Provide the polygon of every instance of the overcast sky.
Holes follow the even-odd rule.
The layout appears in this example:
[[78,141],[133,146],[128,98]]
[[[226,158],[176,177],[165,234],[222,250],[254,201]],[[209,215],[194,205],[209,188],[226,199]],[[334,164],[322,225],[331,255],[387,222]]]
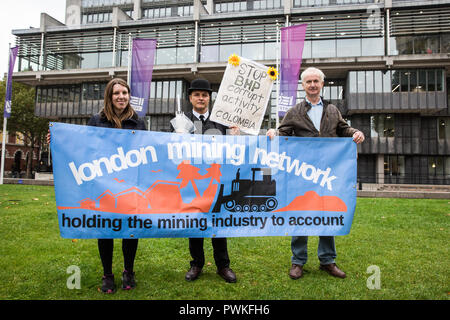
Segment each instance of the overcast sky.
[[[8,68],[8,44],[10,43],[12,48],[15,44],[15,37],[10,33],[14,29],[27,29],[30,27],[40,28],[40,13],[43,11],[64,24],[65,20],[65,0],[12,0],[10,1],[1,1],[0,14],[0,26],[1,30],[0,35],[0,78],[2,79]],[[16,69],[18,62],[16,59]]]

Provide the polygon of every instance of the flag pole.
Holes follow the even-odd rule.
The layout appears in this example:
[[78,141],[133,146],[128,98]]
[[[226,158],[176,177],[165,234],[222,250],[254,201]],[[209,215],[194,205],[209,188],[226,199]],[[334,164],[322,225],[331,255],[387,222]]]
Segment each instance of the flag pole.
[[128,46],[128,58],[127,75],[127,82],[128,86],[131,86],[131,73],[132,55],[132,37],[131,33],[129,33]]
[[2,134],[3,132],[2,143],[1,161],[0,180],[0,185],[3,185],[4,168],[5,158],[6,140],[7,133],[6,129],[7,125],[7,119],[8,118],[4,117],[3,125],[3,129]]
[[[3,124],[2,139],[1,163],[0,176],[0,185],[3,185],[4,179],[4,174],[6,143],[6,139],[8,134],[7,131],[7,119],[4,114]],[[9,78],[10,62],[11,49],[11,45],[9,42],[8,48],[9,46],[8,53],[8,72],[7,79]],[[5,95],[8,89],[8,82],[6,79],[6,86]],[[4,108],[6,107],[5,105]]]
[[279,103],[280,83],[281,71],[279,66],[280,52],[281,47],[280,44],[280,30],[278,22],[277,22],[276,43],[277,43],[276,56],[276,69],[278,70],[279,74],[277,78],[276,89],[276,128],[274,129],[278,129],[279,123]]

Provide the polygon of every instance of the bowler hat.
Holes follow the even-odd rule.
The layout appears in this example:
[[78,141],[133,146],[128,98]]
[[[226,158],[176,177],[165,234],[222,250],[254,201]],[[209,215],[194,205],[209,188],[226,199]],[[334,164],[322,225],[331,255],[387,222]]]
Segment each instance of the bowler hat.
[[210,95],[212,91],[210,84],[208,80],[199,78],[192,81],[191,84],[190,88],[188,90],[188,94],[190,95],[192,91],[196,90],[207,91]]

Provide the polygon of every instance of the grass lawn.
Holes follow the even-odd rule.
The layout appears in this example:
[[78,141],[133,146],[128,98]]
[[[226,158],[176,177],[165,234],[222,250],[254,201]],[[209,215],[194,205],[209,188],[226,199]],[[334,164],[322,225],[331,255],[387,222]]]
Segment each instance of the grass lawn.
[[[351,232],[346,236],[336,237],[337,263],[347,274],[347,279],[335,279],[318,270],[317,247],[318,237],[309,237],[309,260],[305,267],[304,277],[295,281],[287,277],[290,266],[290,237],[261,237],[229,238],[228,243],[232,269],[237,273],[238,281],[234,284],[225,283],[215,272],[211,241],[205,240],[206,265],[200,278],[192,283],[184,281],[184,276],[189,266],[188,240],[183,238],[165,239],[140,239],[135,265],[137,288],[131,291],[119,291],[113,295],[105,295],[96,291],[101,282],[102,270],[95,239],[75,240],[60,238],[53,187],[17,185],[0,185],[0,280],[0,299],[145,299],[164,300],[193,299],[240,300],[365,299],[414,299],[448,300],[450,296],[449,267],[449,238],[450,200],[382,199],[359,198]],[[68,276],[67,269],[71,265],[79,266],[81,273],[81,289],[67,289]],[[115,240],[114,271],[118,286],[123,266],[120,240]],[[366,272],[370,266],[378,266],[380,273],[380,289],[368,289],[367,279],[375,274]]]

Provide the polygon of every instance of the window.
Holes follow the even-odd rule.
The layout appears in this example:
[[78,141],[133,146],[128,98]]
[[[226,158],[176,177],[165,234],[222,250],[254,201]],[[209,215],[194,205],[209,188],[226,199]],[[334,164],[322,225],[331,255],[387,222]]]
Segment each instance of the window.
[[450,157],[446,156],[437,156],[435,157],[429,157],[428,160],[428,177],[432,179],[446,179],[450,178]]
[[443,140],[450,139],[450,118],[438,118],[438,138]]
[[404,156],[393,155],[385,155],[384,158],[384,167],[385,175],[394,176],[405,176],[405,160]]
[[394,115],[390,114],[380,114],[378,115],[372,115],[370,119],[371,132],[371,136],[372,138],[383,137],[395,137]]

